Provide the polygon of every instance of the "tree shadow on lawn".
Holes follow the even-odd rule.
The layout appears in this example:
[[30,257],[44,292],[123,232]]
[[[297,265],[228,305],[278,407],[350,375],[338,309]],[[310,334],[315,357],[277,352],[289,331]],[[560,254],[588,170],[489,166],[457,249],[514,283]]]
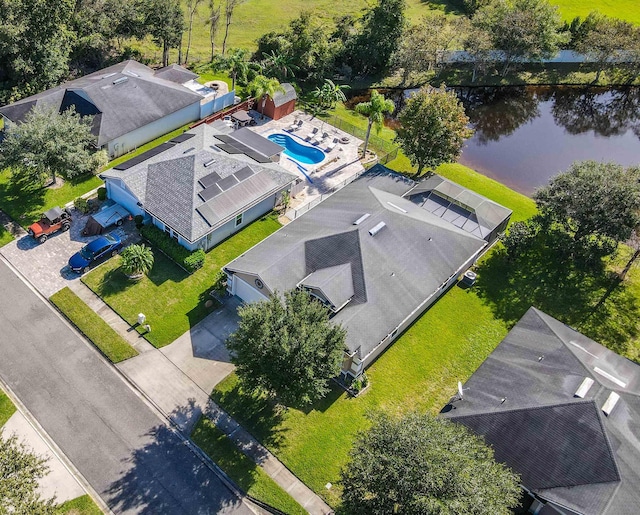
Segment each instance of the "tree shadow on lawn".
[[620,284],[616,274],[607,270],[603,264],[599,269],[583,270],[575,266],[573,262],[552,249],[543,245],[537,245],[527,252],[510,259],[503,247],[495,250],[478,267],[477,295],[490,306],[496,317],[513,326],[532,305],[584,333],[596,341],[623,355],[629,353],[632,342],[639,334],[638,321],[640,310],[638,300],[624,284]]
[[119,293],[126,291],[136,285],[138,283],[130,279],[124,274],[119,266],[118,267],[110,270],[103,275],[100,281],[95,288],[95,293],[104,300]]
[[160,286],[167,281],[171,281],[175,283],[179,283],[189,277],[190,275],[172,260],[155,247],[152,245],[152,249],[154,256],[154,265],[150,272],[147,274],[147,278],[156,286]]
[[274,400],[263,394],[253,394],[245,392],[237,382],[231,390],[225,391],[214,390],[210,397],[225,410],[266,447],[277,449],[282,443],[284,439],[284,430],[280,425],[283,421],[286,408],[278,405]]

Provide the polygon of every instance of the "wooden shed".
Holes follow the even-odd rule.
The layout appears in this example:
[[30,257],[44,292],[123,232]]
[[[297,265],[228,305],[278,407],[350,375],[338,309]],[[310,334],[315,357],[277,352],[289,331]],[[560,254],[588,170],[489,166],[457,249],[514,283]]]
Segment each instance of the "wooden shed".
[[291,113],[295,110],[295,105],[297,98],[296,92],[293,86],[289,83],[282,83],[281,85],[285,92],[277,91],[272,98],[267,96],[263,114],[273,119],[277,120]]

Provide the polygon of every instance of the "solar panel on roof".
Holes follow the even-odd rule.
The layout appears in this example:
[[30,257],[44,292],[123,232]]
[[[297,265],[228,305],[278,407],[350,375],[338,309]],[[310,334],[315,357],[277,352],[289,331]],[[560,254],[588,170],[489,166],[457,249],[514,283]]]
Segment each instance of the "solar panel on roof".
[[266,163],[271,162],[271,159],[270,159],[262,154],[252,150],[248,150],[244,152],[247,156],[253,159],[259,163]]
[[237,172],[233,174],[238,180],[238,181],[242,181],[254,174],[254,172],[251,168],[247,166]]
[[238,154],[242,153],[242,151],[229,144],[217,144],[216,146],[221,149],[230,154]]
[[190,139],[196,135],[194,134],[188,133],[184,133],[182,134],[177,136],[171,139],[170,142],[175,144],[180,143],[181,143]]
[[164,143],[141,154],[126,161],[115,166],[114,169],[119,170],[126,170],[163,152],[168,149],[173,148],[173,144],[169,143]]
[[224,143],[233,143],[235,140],[228,135],[222,134],[221,135],[217,135],[215,136],[216,138]]
[[205,202],[215,197],[221,193],[221,189],[218,187],[219,186],[215,184],[205,189],[200,192],[199,193],[200,198]]
[[221,178],[219,174],[217,172],[213,172],[205,176],[198,181],[203,188],[208,188],[212,186],[218,182]]
[[225,191],[229,189],[239,182],[238,181],[233,175],[229,175],[231,176],[225,177],[226,178],[220,180],[217,184],[222,191]]

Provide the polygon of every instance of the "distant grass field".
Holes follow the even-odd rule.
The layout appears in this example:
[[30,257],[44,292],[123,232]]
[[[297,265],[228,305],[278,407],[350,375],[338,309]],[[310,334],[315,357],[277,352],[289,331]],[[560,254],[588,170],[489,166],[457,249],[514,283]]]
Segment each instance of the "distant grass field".
[[[336,2],[332,0],[283,0],[276,2],[272,0],[248,0],[236,8],[229,34],[227,48],[238,47],[255,49],[255,41],[266,32],[282,30],[294,18],[305,9],[315,12],[323,20],[329,22],[337,17],[349,14],[359,15],[369,2],[366,0],[352,0],[348,2]],[[604,14],[640,24],[640,8],[637,0],[555,0],[564,19],[570,20],[577,16],[583,17],[593,10],[598,10]],[[190,61],[207,61],[210,55],[209,26],[205,24],[209,11],[208,2],[203,1],[198,8],[194,19]],[[431,10],[438,10],[450,14],[461,14],[459,6],[462,3],[455,0],[407,0],[406,17],[414,23]],[[161,60],[161,50],[148,40],[141,47],[146,56],[156,61]],[[224,20],[221,20],[220,27],[216,39],[216,52],[220,50],[224,34]],[[177,59],[177,51],[173,51],[172,59]],[[186,0],[181,0],[186,14]],[[183,43],[186,47],[186,32]]]

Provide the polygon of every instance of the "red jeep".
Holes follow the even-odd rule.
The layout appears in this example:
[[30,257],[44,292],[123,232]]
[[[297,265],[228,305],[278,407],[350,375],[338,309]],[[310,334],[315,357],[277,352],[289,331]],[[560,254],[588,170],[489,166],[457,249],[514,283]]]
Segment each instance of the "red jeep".
[[58,207],[54,207],[43,214],[40,220],[34,223],[28,228],[28,233],[42,244],[47,240],[48,236],[60,231],[65,231],[69,230],[72,220],[70,214],[65,210]]

